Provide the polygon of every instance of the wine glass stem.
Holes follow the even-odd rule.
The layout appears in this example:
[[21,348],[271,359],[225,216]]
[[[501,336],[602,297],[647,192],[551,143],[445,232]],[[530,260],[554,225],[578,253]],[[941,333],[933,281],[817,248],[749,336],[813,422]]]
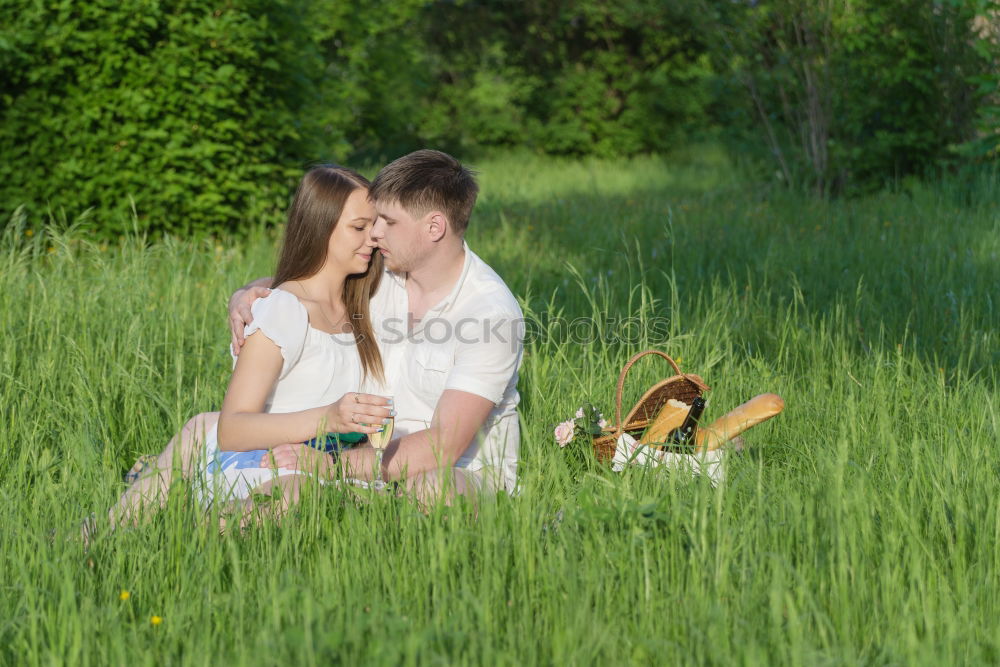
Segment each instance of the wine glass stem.
[[375,448],[375,458],[376,462],[375,469],[375,481],[379,482],[383,481],[382,478],[382,470],[383,454],[384,450],[381,448]]

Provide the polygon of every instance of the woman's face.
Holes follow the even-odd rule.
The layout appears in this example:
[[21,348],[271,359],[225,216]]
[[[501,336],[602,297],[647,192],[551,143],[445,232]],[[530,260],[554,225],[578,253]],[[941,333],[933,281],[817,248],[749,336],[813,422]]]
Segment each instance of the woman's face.
[[327,261],[346,268],[349,274],[362,273],[367,269],[377,243],[371,239],[370,232],[376,217],[375,207],[369,202],[367,189],[358,188],[349,195],[339,219],[329,240]]

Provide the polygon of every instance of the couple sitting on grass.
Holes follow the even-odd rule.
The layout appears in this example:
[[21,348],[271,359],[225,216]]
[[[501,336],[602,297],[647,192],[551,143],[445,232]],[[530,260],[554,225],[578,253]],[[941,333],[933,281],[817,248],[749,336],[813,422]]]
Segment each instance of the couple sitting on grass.
[[[479,190],[472,173],[448,154],[423,149],[392,162],[371,183],[350,169],[333,166],[315,167],[303,177],[290,208],[284,240],[274,278],[255,281],[237,291],[229,302],[235,366],[220,412],[200,414],[189,421],[108,513],[112,525],[135,521],[140,510],[159,509],[176,472],[189,479],[204,505],[223,508],[223,520],[245,522],[255,509],[254,498],[273,495],[275,501],[261,504],[277,515],[296,502],[305,480],[348,480],[359,485],[381,477],[425,503],[453,496],[514,491],[519,444],[517,380],[523,345],[522,315],[517,302],[500,277],[467,247],[463,237]],[[395,433],[381,458],[369,444],[345,449],[323,447],[341,434],[377,434],[393,418]]]

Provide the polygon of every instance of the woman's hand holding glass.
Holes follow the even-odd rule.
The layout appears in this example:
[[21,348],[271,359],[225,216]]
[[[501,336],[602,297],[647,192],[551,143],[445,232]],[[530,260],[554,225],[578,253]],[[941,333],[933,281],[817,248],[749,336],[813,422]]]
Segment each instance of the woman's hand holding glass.
[[355,392],[351,392],[327,407],[325,415],[326,422],[325,431],[336,433],[348,433],[352,432],[370,434],[379,433],[384,424],[388,424],[395,413],[392,407],[391,399],[375,395]]

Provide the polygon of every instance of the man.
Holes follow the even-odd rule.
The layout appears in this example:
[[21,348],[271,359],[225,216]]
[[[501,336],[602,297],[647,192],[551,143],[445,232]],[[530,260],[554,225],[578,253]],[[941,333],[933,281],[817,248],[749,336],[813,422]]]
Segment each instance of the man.
[[[523,348],[523,316],[515,298],[499,276],[469,249],[463,238],[479,191],[473,174],[452,157],[439,151],[421,150],[397,159],[379,172],[369,193],[379,215],[371,232],[385,261],[386,273],[369,309],[382,354],[388,392],[395,400],[395,438],[386,450],[382,473],[384,478],[405,481],[407,487],[425,499],[448,493],[461,494],[482,491],[514,491],[520,439],[516,409],[519,399],[516,387]],[[229,303],[235,350],[242,344],[242,331],[250,319],[250,303],[268,292],[263,278],[237,291]],[[347,477],[370,480],[375,469],[374,449],[366,446],[340,454],[340,472]],[[273,448],[273,461],[280,467],[303,468],[303,458],[320,456],[315,450],[296,444]],[[326,457],[313,462],[332,475],[337,472]]]

